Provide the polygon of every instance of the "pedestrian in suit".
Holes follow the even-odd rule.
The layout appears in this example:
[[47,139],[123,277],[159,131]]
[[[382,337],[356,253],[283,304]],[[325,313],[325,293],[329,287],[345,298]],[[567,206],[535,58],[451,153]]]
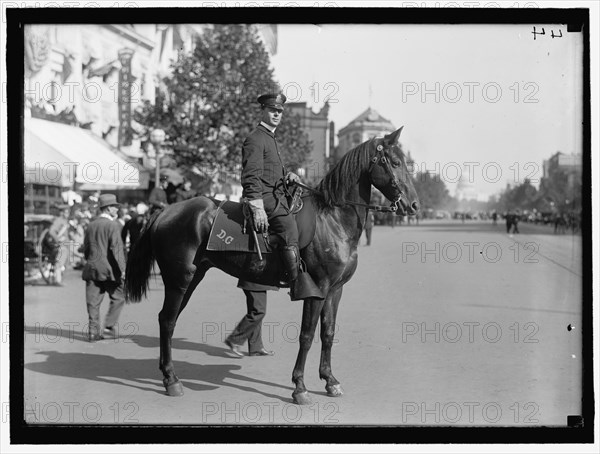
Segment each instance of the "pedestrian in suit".
[[157,211],[161,210],[168,205],[168,199],[166,190],[169,184],[168,177],[162,175],[160,179],[158,186],[154,187],[151,192],[149,196],[150,211],[150,215]]
[[247,313],[241,320],[233,331],[227,338],[225,342],[230,348],[230,352],[232,356],[239,358],[244,356],[241,349],[246,340],[248,343],[248,348],[249,356],[273,356],[274,352],[265,349],[262,340],[262,322],[266,314],[267,304],[267,290],[278,290],[277,287],[268,286],[245,281],[239,279],[237,287],[242,289],[246,297]]
[[84,240],[84,252],[86,263],[82,272],[82,279],[86,281],[86,300],[89,322],[88,341],[93,342],[104,339],[100,324],[100,306],[106,292],[110,295],[110,306],[105,321],[104,334],[116,335],[116,325],[125,302],[124,294],[125,260],[123,243],[121,237],[121,227],[116,218],[120,206],[117,202],[116,196],[112,194],[102,194],[99,198],[98,207],[100,211],[99,216],[90,223],[87,229]]
[[505,217],[506,225],[506,230],[509,235],[511,233],[511,229],[513,225],[513,220],[514,216],[512,212],[509,211],[506,215]]
[[519,223],[521,214],[520,215],[520,210],[517,209],[515,213],[513,215],[512,226],[513,224],[513,233],[518,234],[519,234],[518,223]]
[[185,179],[181,185],[176,191],[176,202],[184,201],[192,198],[196,196],[196,191],[191,188],[192,183],[189,179]]

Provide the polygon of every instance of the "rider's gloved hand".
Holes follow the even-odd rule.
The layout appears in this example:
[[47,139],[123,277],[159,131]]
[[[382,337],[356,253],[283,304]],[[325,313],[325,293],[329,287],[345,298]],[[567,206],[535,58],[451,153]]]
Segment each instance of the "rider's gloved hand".
[[288,172],[285,178],[286,179],[286,183],[297,183],[301,182],[301,180],[299,176],[292,172]]
[[249,200],[248,202],[251,209],[255,228],[257,232],[262,233],[267,232],[269,224],[267,215],[264,209],[264,204],[262,199],[257,199],[255,200]]

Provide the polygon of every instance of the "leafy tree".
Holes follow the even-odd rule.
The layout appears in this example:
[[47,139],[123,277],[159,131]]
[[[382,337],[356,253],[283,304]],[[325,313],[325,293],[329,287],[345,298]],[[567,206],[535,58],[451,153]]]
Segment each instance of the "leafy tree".
[[[274,80],[269,57],[253,26],[241,24],[217,24],[209,27],[198,38],[192,54],[182,55],[172,66],[173,71],[171,76],[163,80],[165,89],[154,105],[147,102],[136,113],[136,121],[145,127],[145,135],[155,128],[162,128],[165,132],[177,166],[182,169],[200,168],[208,173],[217,170],[239,176],[241,161],[241,148],[244,140],[260,119],[260,110],[256,100],[257,96],[265,92],[278,91],[278,87]],[[311,150],[312,145],[300,127],[300,120],[297,116],[284,115],[276,135],[285,163],[292,162],[296,167],[303,164]]]
[[488,204],[488,209],[494,209],[502,212],[516,209],[529,210],[536,208],[539,200],[539,195],[537,190],[531,183],[530,179],[526,179],[522,184],[512,187],[507,187],[505,191],[501,193],[499,197],[492,198]]
[[439,175],[433,175],[429,172],[418,172],[415,176],[413,184],[418,195],[422,209],[439,209],[446,208],[451,201],[451,197],[448,190]]
[[540,203],[549,201],[553,202],[555,207],[560,210],[577,209],[581,209],[581,201],[582,181],[580,172],[571,171],[558,167],[558,159],[551,159],[548,168],[548,172],[547,176],[541,179],[539,194]]

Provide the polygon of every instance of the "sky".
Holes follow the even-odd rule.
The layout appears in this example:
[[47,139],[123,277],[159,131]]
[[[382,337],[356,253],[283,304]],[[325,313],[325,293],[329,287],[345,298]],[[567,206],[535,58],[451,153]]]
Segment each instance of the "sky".
[[581,33],[567,33],[564,26],[544,26],[545,35],[533,35],[533,25],[427,25],[413,24],[383,25],[367,24],[329,25],[279,24],[278,29],[278,49],[272,60],[276,78],[290,101],[305,101],[318,112],[328,95],[330,104],[329,118],[335,122],[337,132],[370,106],[398,127],[405,126],[400,139],[404,149],[410,151],[418,169],[439,173],[453,195],[458,178],[462,176],[473,184],[482,199],[505,188],[507,183],[520,184],[528,176],[536,186],[543,174],[542,161],[558,151],[569,154],[581,152],[581,89],[583,39]]

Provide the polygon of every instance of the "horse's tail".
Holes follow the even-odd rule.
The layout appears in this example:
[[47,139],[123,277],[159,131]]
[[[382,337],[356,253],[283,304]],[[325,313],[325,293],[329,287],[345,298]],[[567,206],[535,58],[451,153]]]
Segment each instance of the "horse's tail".
[[152,215],[141,233],[140,237],[133,246],[129,254],[127,262],[125,284],[125,296],[127,301],[138,302],[145,296],[149,288],[148,282],[154,261],[154,256],[152,248],[151,239],[152,228],[161,211],[158,211]]

